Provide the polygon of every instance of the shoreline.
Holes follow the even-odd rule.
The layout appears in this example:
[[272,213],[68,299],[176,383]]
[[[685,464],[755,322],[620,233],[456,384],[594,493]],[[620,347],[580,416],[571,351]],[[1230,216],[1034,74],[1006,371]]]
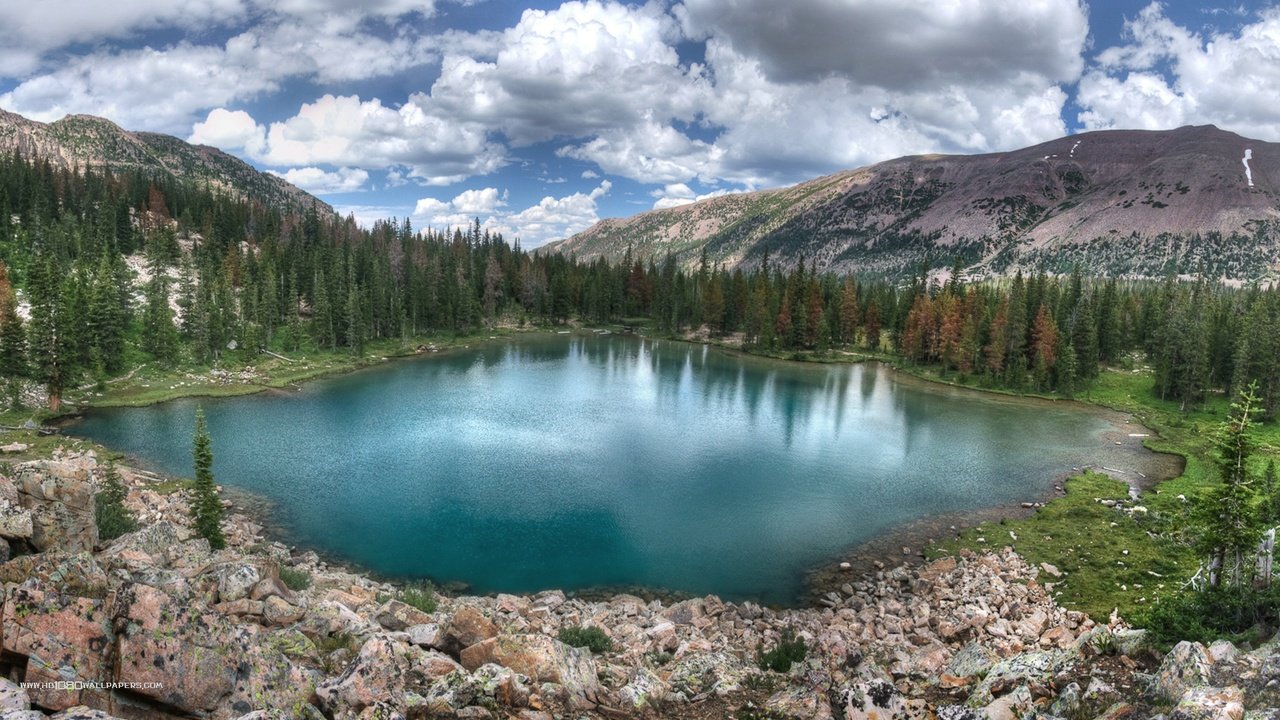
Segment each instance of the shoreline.
[[[802,571],[804,579],[793,602],[774,606],[789,609],[821,607],[822,599],[848,583],[873,577],[876,573],[905,564],[915,566],[927,561],[926,549],[983,523],[1031,517],[1043,505],[1065,496],[1064,483],[1069,478],[1091,469],[1103,472],[1129,485],[1131,497],[1184,473],[1186,455],[1147,448],[1147,439],[1162,439],[1155,429],[1146,427],[1133,413],[1085,400],[1048,397],[970,386],[909,371],[884,358],[850,353],[848,357],[825,360],[776,358],[709,341],[634,335],[642,340],[667,340],[706,347],[756,361],[811,365],[874,363],[890,372],[895,382],[948,388],[986,401],[1033,405],[1070,403],[1075,409],[1104,417],[1113,427],[1102,435],[1108,450],[1121,445],[1123,454],[1135,459],[1141,454],[1148,471],[1163,463],[1162,472],[1147,474],[1137,470],[1122,471],[1103,465],[1081,465],[1046,479],[1040,489],[1028,491],[1027,500],[961,510],[909,520],[841,550],[837,554]],[[512,339],[513,335],[566,334],[562,331],[535,329],[512,333],[504,329],[496,336],[477,337],[426,352],[375,353],[352,364],[323,368],[318,372],[278,383],[251,383],[227,386],[227,393],[183,392],[138,403],[118,402],[85,405],[51,418],[49,423],[64,431],[86,412],[98,408],[141,407],[187,398],[243,396],[273,390],[301,390],[304,383],[373,369],[398,360],[444,356],[483,343]],[[226,497],[236,509],[261,526],[268,539],[287,545],[293,553],[315,553],[323,562],[382,581],[401,582],[425,581],[450,594],[475,594],[464,581],[388,576],[330,552],[297,544],[286,528],[272,517],[276,502],[267,496],[228,484]],[[562,589],[569,597],[607,598],[620,593],[668,601],[686,600],[696,595],[678,590],[640,586],[614,586]],[[109,447],[106,451],[126,458],[128,463],[176,483],[186,480],[149,466],[145,459],[124,455]],[[572,327],[573,335],[598,335],[594,328]],[[1146,432],[1125,434],[1124,430],[1137,428]]]

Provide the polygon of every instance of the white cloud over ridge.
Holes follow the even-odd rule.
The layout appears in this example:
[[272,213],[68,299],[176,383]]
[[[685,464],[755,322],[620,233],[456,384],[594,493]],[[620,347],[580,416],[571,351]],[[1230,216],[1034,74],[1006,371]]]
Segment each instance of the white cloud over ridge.
[[579,192],[561,197],[546,196],[536,204],[515,212],[506,211],[507,195],[493,188],[466,191],[447,201],[431,198],[418,199],[411,218],[417,227],[430,227],[439,231],[469,227],[479,218],[483,228],[502,233],[510,242],[519,238],[523,247],[534,248],[556,239],[564,238],[589,227],[599,220],[598,201],[610,192],[613,183],[606,179],[590,192]]
[[325,194],[355,192],[363,189],[370,178],[366,170],[342,167],[330,172],[316,167],[291,168],[285,172],[277,174],[292,184],[314,194]]
[[1154,2],[1126,24],[1126,43],[1100,52],[1095,66],[1079,81],[1078,102],[1083,109],[1078,120],[1087,129],[1129,128],[1164,129],[1189,124],[1212,124],[1252,137],[1273,141],[1280,140],[1280,108],[1274,100],[1280,93],[1280,8],[1272,7],[1261,10],[1254,21],[1233,32],[1202,35],[1179,25],[1167,17],[1162,6]]

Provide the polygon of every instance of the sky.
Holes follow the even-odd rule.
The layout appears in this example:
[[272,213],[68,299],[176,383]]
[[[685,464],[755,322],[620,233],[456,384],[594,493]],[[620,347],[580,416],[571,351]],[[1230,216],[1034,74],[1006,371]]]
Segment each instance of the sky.
[[103,116],[130,130],[158,131],[222,149],[305,188],[366,225],[381,217],[409,218],[418,229],[481,224],[531,248],[584,229],[601,218],[626,216],[721,194],[782,186],[904,155],[1004,151],[1088,130],[1115,128],[1164,129],[1210,123],[1255,139],[1280,141],[1280,9],[1269,2],[1226,3],[1048,0],[652,0],[648,2],[459,0],[0,0],[0,107],[46,123],[76,112]]

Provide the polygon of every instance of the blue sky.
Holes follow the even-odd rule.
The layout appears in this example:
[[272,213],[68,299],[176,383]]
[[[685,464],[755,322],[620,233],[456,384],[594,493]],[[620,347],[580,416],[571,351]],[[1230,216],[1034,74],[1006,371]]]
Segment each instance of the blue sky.
[[462,0],[129,0],[107,7],[98,0],[0,3],[0,107],[48,122],[73,112],[102,115],[129,129],[159,131],[221,148],[301,185],[362,222],[393,215],[439,229],[479,220],[530,247],[579,231],[599,219],[679,204],[706,196],[782,185],[907,154],[988,152],[1022,147],[1070,133],[1113,127],[1158,129],[1209,122],[1257,139],[1280,142],[1280,11],[1269,3],[1208,4],[1050,0],[657,0],[645,3]]

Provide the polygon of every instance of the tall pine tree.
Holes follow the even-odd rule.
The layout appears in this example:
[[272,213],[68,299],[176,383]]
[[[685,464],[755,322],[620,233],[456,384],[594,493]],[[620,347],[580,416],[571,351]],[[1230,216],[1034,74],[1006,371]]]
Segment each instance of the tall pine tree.
[[193,456],[195,475],[195,480],[190,508],[197,534],[209,541],[210,547],[216,550],[225,547],[225,540],[221,528],[223,509],[212,471],[213,456],[210,436],[208,432],[203,409],[197,407],[193,440]]

